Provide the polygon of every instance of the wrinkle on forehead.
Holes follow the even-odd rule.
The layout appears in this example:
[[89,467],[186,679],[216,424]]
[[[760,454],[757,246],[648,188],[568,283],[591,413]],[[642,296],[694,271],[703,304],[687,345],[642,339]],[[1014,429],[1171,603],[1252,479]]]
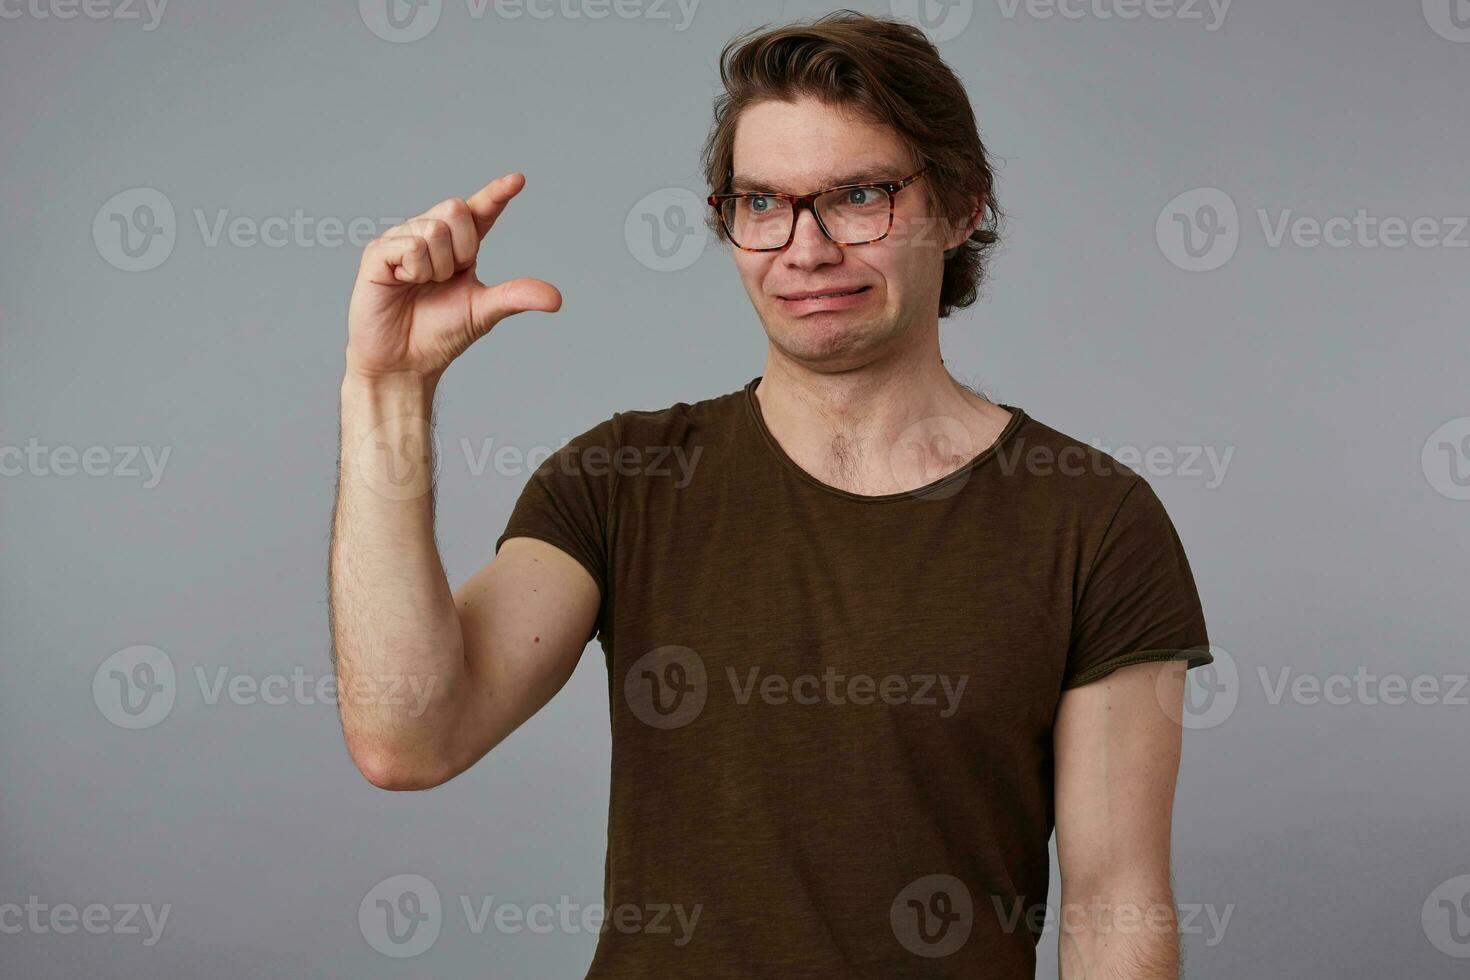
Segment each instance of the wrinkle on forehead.
[[732,191],[774,191],[798,195],[845,184],[902,179],[918,168],[907,149],[890,128],[850,108],[807,96],[794,100],[756,102],[744,109],[738,122],[732,155]]

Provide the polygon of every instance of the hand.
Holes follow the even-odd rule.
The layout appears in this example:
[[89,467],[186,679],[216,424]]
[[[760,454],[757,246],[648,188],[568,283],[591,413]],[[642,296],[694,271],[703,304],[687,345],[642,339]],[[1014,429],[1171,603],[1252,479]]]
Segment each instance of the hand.
[[562,296],[552,284],[533,278],[518,278],[487,287],[476,278],[475,267],[480,244],[508,202],[524,187],[524,175],[515,172],[497,178],[467,199],[450,198],[372,241],[364,250],[349,307],[348,322],[347,370],[365,379],[407,375],[433,381],[476,340],[507,316],[529,310],[557,312]]

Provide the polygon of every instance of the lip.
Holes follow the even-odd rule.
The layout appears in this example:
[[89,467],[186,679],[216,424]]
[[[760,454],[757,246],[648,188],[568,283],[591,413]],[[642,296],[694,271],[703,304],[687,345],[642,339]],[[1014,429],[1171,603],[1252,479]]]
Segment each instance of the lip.
[[[783,308],[799,315],[822,311],[847,309],[865,302],[873,290],[870,285],[863,284],[851,286],[834,286],[819,290],[807,290],[777,296]],[[837,296],[821,294],[852,289],[859,291]]]

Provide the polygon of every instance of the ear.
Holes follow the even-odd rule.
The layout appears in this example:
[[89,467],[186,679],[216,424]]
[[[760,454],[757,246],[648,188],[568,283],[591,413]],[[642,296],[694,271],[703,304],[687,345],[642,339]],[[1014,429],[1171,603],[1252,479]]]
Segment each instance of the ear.
[[987,199],[983,194],[979,199],[977,207],[972,210],[966,223],[949,238],[945,242],[944,259],[953,258],[960,246],[966,241],[979,225],[983,219],[987,204]]

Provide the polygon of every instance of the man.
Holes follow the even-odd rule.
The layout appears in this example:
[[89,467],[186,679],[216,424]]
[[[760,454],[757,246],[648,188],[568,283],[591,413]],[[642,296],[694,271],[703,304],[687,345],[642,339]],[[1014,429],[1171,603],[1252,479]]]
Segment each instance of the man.
[[[737,39],[722,55],[723,94],[705,152],[712,214],[768,337],[765,371],[739,390],[691,404],[616,413],[561,448],[528,482],[488,564],[452,593],[435,550],[428,447],[434,387],[452,359],[509,314],[559,309],[558,289],[533,278],[482,286],[474,276],[478,244],[525,181],[515,172],[392,230],[366,249],[350,306],[339,493],[331,561],[333,627],[346,745],[374,785],[399,790],[435,787],[468,768],[551,699],[593,635],[607,654],[613,751],[604,923],[590,977],[1032,977],[1040,933],[1057,926],[1064,977],[1152,979],[1179,975],[1168,852],[1185,668],[1211,662],[1200,604],[1180,542],[1157,496],[1141,477],[1011,405],[993,404],[952,379],[939,358],[938,318],[974,301],[984,253],[995,240],[993,180],[963,87],[917,30],[846,12]],[[403,675],[433,694],[422,712],[370,695]],[[1049,840],[1055,824],[1062,886],[1059,922],[1045,919]]]

